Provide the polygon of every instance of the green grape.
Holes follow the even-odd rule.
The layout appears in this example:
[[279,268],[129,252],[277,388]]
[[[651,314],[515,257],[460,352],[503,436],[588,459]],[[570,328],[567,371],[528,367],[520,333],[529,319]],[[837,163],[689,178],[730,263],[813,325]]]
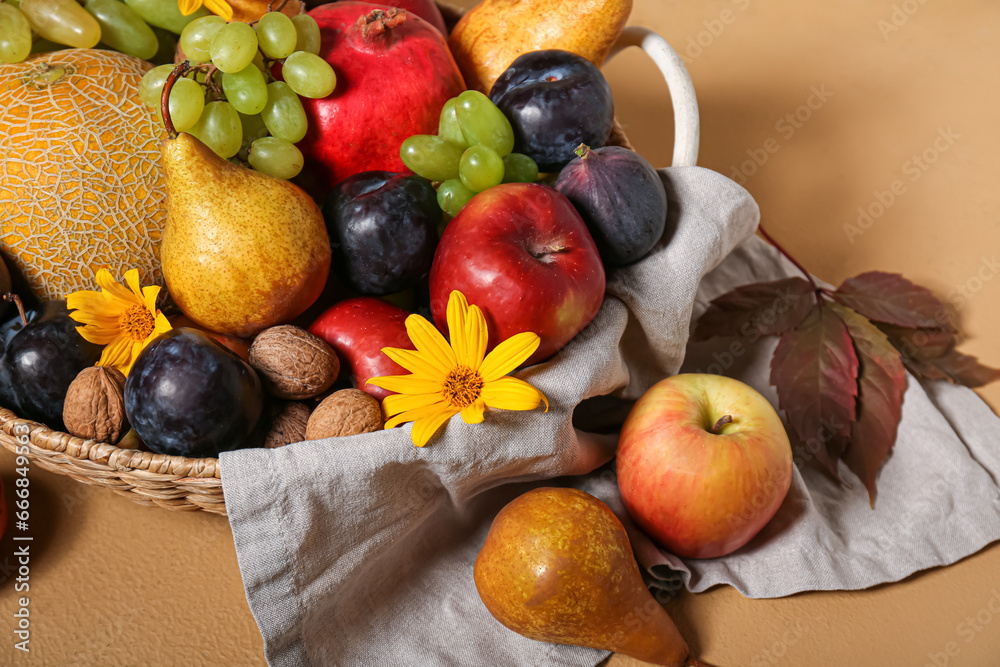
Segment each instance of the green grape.
[[174,65],[170,64],[161,65],[150,70],[143,76],[139,86],[139,95],[142,102],[146,105],[154,109],[160,107],[163,86],[170,72],[174,69]]
[[195,125],[201,116],[205,105],[204,88],[193,80],[186,78],[176,80],[171,90],[169,100],[169,109],[170,117],[176,131],[181,132],[188,130]]
[[282,59],[287,57],[295,51],[296,44],[298,37],[295,25],[289,17],[277,11],[266,12],[256,23],[256,33],[260,48],[264,54],[273,59]]
[[295,92],[302,96],[315,99],[324,98],[332,93],[336,85],[336,77],[333,69],[326,61],[314,54],[306,52],[296,52],[286,58],[282,66],[282,77]]
[[32,46],[31,27],[27,19],[20,10],[7,2],[2,2],[0,6],[0,62],[7,63],[17,63],[23,61],[29,54]]
[[197,123],[187,131],[202,141],[218,155],[224,159],[232,157],[239,152],[243,140],[242,131],[242,124],[238,113],[229,102],[221,101],[214,101],[205,105],[201,116]]
[[101,28],[101,40],[113,49],[143,59],[148,59],[155,55],[159,47],[158,39],[147,23],[135,12],[119,0],[86,0],[84,9],[96,19]]
[[432,181],[444,181],[458,177],[459,163],[463,153],[462,147],[440,137],[432,135],[414,135],[405,140],[402,144],[400,151],[401,158],[405,166],[415,173]]
[[510,123],[504,115],[490,100],[487,96],[477,91],[470,90],[462,93],[457,97],[456,112],[457,117],[468,146],[481,145],[488,146],[502,157],[510,153],[514,145],[514,134]]
[[273,82],[268,85],[268,101],[261,115],[265,125],[272,135],[295,144],[304,138],[308,127],[306,115],[298,96],[285,82]]
[[253,115],[261,113],[266,105],[268,94],[267,85],[263,75],[259,69],[251,64],[238,72],[223,75],[222,82],[222,87],[227,99],[237,111],[244,114]]
[[96,19],[88,13],[74,0],[22,0],[20,10],[37,34],[45,39],[77,48],[91,48],[97,45],[101,38],[101,28]]
[[317,23],[314,18],[306,14],[299,14],[291,18],[297,33],[297,38],[295,51],[303,51],[319,55],[321,47],[321,34]]
[[466,187],[475,192],[481,192],[502,182],[504,174],[504,162],[497,152],[488,146],[480,145],[475,145],[465,151],[461,158],[459,168],[459,175],[462,182]]
[[511,153],[503,157],[504,171],[503,183],[532,183],[537,180],[539,172],[538,165],[533,159],[526,155],[518,153]]
[[464,149],[469,147],[458,121],[456,111],[457,97],[448,100],[442,109],[439,123],[438,136],[439,136],[460,146]]
[[223,25],[214,36],[210,50],[213,64],[222,71],[228,73],[238,72],[251,64],[257,52],[258,44],[257,38],[253,28],[247,24],[236,22]]
[[301,171],[304,161],[302,154],[295,145],[277,137],[264,137],[253,142],[249,155],[249,161],[254,170],[284,179],[291,179]]
[[187,16],[182,15],[179,9],[177,0],[124,0],[125,3],[150,25],[164,29],[179,35],[188,24],[195,20],[209,15],[208,9],[201,7],[191,14]]
[[437,193],[437,201],[440,208],[447,214],[453,217],[457,214],[466,203],[474,197],[476,193],[464,185],[461,180],[456,178],[444,181],[439,187]]
[[180,47],[186,57],[193,62],[206,62],[211,60],[211,46],[215,36],[226,22],[222,17],[212,15],[200,18],[188,24],[181,33],[179,41]]

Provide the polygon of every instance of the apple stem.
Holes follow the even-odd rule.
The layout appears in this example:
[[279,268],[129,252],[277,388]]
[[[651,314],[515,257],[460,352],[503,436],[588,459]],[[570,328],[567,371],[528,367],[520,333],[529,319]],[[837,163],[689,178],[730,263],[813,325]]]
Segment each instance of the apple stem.
[[785,257],[797,267],[806,277],[818,296],[822,291],[811,274],[806,270],[802,264],[798,261],[773,238],[767,232],[762,225],[758,225],[758,230],[762,237],[766,240],[773,246]]
[[17,308],[22,321],[22,325],[25,326],[28,324],[24,307],[19,296],[9,292],[3,295],[3,299],[14,303]]
[[732,416],[728,415],[725,415],[719,419],[712,428],[711,433],[715,435],[720,435],[720,431],[724,425],[734,422]]

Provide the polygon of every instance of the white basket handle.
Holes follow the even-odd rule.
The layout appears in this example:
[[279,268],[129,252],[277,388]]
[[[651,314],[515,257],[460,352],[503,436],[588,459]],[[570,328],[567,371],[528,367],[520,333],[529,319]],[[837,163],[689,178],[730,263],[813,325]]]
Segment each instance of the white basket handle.
[[675,121],[675,138],[672,167],[697,165],[700,136],[700,121],[697,100],[692,80],[681,58],[665,39],[658,34],[646,28],[635,26],[629,26],[624,29],[608,56],[607,61],[629,46],[637,46],[648,54],[661,71],[667,83],[671,96]]

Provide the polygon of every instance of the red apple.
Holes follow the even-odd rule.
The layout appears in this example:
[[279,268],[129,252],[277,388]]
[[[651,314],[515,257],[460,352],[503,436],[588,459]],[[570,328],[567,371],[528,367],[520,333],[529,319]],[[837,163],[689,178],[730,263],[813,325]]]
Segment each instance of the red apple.
[[528,361],[528,365],[547,359],[559,350],[591,321],[601,306],[605,289],[605,272],[596,246],[584,222],[569,200],[555,189],[541,184],[502,184],[476,195],[447,226],[438,246],[430,274],[430,292],[432,313],[437,326],[447,334],[446,310],[450,292],[460,290],[470,303],[482,308],[488,324],[490,349],[518,332],[531,331],[541,336],[540,346]]
[[334,349],[341,361],[342,372],[346,368],[353,377],[354,385],[380,400],[392,393],[379,387],[365,384],[369,378],[390,375],[404,375],[410,373],[380,351],[386,346],[414,350],[405,327],[405,320],[410,313],[380,299],[368,297],[360,297],[343,301],[326,310],[307,330],[322,338]]
[[680,556],[706,559],[726,555],[747,543],[773,516],[786,496],[792,477],[792,452],[785,428],[771,404],[753,388],[734,379],[708,374],[681,374],[662,381],[650,388],[635,404],[622,427],[617,456],[618,483],[625,506],[638,525],[665,548]]

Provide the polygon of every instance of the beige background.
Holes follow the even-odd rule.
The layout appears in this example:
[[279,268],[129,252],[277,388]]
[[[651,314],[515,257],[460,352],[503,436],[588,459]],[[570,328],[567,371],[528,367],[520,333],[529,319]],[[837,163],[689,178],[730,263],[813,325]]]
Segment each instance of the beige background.
[[[651,27],[670,40],[687,59],[703,111],[701,164],[740,179],[759,201],[765,226],[820,277],[834,283],[867,269],[898,271],[954,301],[966,339],[961,348],[999,367],[1000,351],[994,331],[1000,326],[1000,284],[994,259],[1000,251],[1000,174],[997,106],[1000,101],[1000,8],[991,0],[830,0],[820,3],[788,0],[636,1],[631,23]],[[0,664],[72,665],[262,665],[262,643],[245,601],[228,524],[223,518],[141,507],[107,492],[34,469],[31,474],[31,654],[13,650],[14,581],[0,584]],[[781,600],[749,601],[728,587],[681,597],[667,607],[702,658],[724,667],[778,665],[996,666],[1000,649],[1000,547],[994,546],[958,564],[864,592],[803,594]],[[669,97],[642,53],[626,53],[606,68],[630,140],[658,167],[668,164],[672,137]],[[857,224],[859,207],[870,208],[898,179],[896,200],[853,240],[844,225]],[[800,127],[777,123],[809,102],[813,87],[824,92]],[[9,536],[0,543],[0,578],[15,572]],[[13,456],[1,454],[0,471],[11,503]],[[1000,405],[999,383],[980,391],[996,410]],[[917,173],[911,156],[925,153],[935,162]],[[950,128],[957,136],[950,145],[935,139]],[[741,167],[756,154],[761,166]],[[638,664],[616,656],[612,665]]]

